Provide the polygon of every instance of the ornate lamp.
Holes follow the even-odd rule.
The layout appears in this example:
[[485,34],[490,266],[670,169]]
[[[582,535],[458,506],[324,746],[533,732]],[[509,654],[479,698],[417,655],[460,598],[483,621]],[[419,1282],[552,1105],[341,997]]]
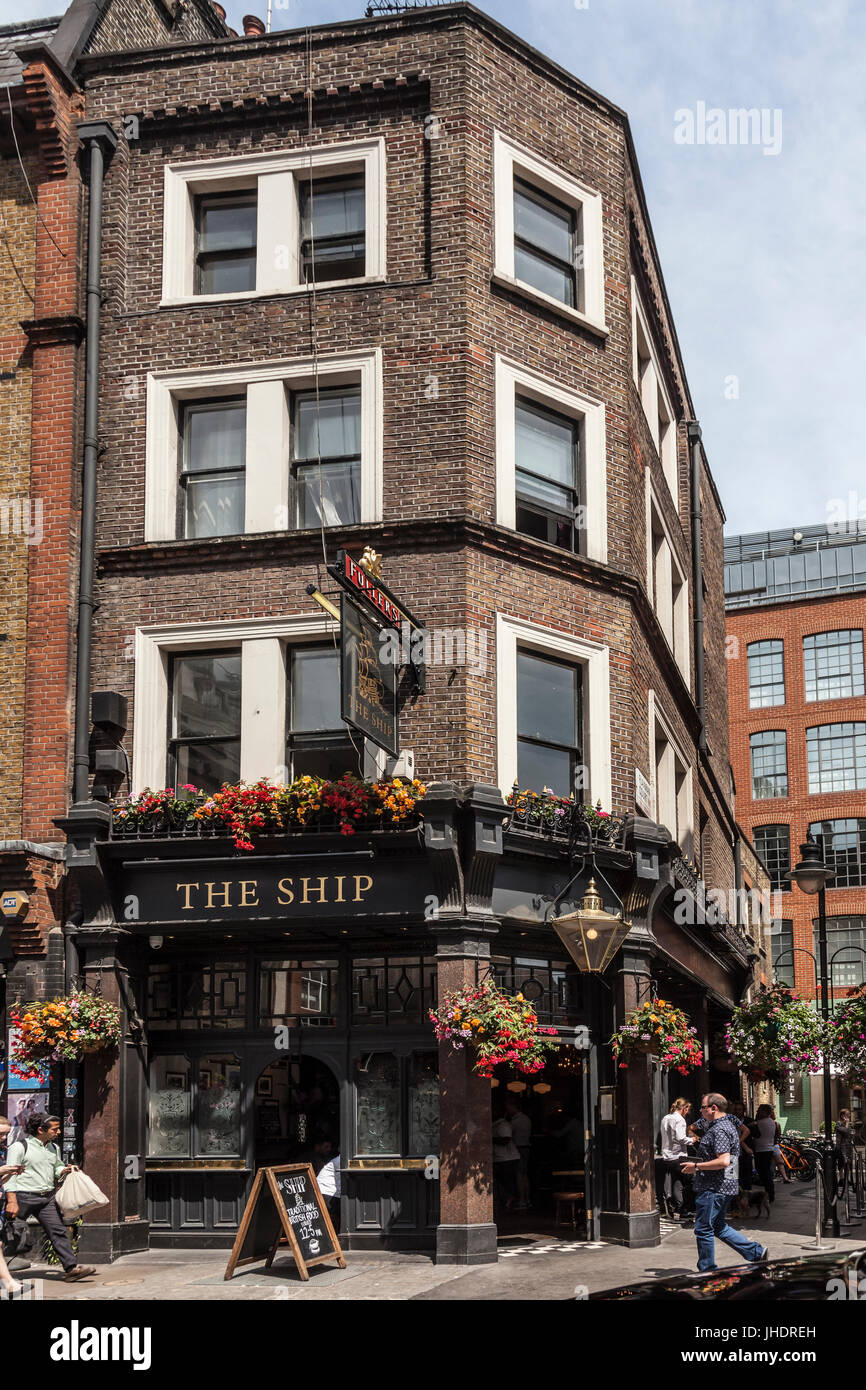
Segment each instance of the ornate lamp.
[[630,931],[630,924],[624,921],[622,914],[606,912],[594,877],[591,876],[580,909],[561,917],[552,917],[551,923],[569,954],[582,973],[600,973],[604,972]]
[[820,848],[810,835],[806,842],[800,845],[801,861],[785,876],[798,884],[804,893],[811,895],[819,893],[831,879],[835,878],[835,872],[825,865]]

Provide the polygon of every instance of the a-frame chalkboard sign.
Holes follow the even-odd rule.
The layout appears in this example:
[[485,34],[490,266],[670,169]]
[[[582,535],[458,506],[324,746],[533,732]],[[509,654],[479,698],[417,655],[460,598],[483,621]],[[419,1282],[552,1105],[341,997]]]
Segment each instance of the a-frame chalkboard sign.
[[288,1245],[302,1280],[309,1280],[309,1267],[328,1261],[336,1261],[340,1268],[346,1268],[346,1263],[324,1199],[319,1189],[313,1168],[308,1163],[258,1169],[224,1276],[229,1281],[237,1267],[263,1260],[270,1266],[280,1244]]

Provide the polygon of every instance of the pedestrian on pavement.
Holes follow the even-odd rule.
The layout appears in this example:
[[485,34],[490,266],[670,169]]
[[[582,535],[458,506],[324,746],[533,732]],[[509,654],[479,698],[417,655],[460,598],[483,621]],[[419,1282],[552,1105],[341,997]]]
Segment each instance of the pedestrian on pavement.
[[852,1178],[855,1156],[855,1138],[850,1109],[841,1109],[835,1128],[835,1147],[840,1154],[845,1170],[847,1179],[850,1183]]
[[314,1155],[313,1164],[320,1192],[326,1203],[335,1230],[339,1231],[340,1206],[341,1190],[340,1155],[336,1152],[334,1143],[330,1136],[322,1134],[317,1139],[314,1145]]
[[720,1093],[708,1093],[702,1097],[701,1114],[704,1124],[695,1161],[683,1164],[683,1172],[693,1175],[696,1211],[694,1230],[698,1249],[698,1269],[702,1272],[715,1271],[715,1238],[721,1239],[750,1263],[759,1263],[769,1258],[768,1248],[748,1239],[727,1223],[726,1214],[729,1201],[738,1193],[738,1163],[740,1147],[738,1127],[727,1114],[728,1102]]
[[6,1182],[7,1214],[24,1218],[34,1214],[49,1238],[64,1270],[64,1280],[72,1282],[95,1274],[95,1267],[79,1265],[54,1196],[56,1185],[77,1165],[63,1165],[54,1142],[60,1133],[59,1117],[39,1112],[27,1119],[27,1138],[9,1145],[8,1161],[20,1170]]
[[741,1148],[739,1171],[739,1182],[742,1190],[751,1191],[754,1166],[754,1151],[752,1146],[754,1138],[754,1119],[746,1114],[745,1105],[741,1100],[732,1104],[729,1112],[733,1120],[738,1124]]
[[503,1114],[494,1121],[492,1130],[494,1195],[496,1204],[509,1213],[513,1206],[516,1194],[517,1173],[519,1168],[520,1154],[514,1142],[511,1123]]
[[[2,1249],[2,1244],[0,1244],[0,1285],[9,1294],[21,1292],[21,1285],[13,1279],[5,1260]],[[0,1166],[0,1185],[21,1172],[21,1166],[4,1161]],[[12,1129],[12,1122],[5,1116],[0,1116],[0,1148],[5,1149],[8,1136]],[[5,1200],[0,1196],[0,1222],[5,1221]]]
[[660,1128],[660,1155],[655,1160],[656,1194],[659,1211],[665,1214],[669,1208],[665,1189],[670,1188],[670,1210],[673,1217],[679,1220],[684,1206],[682,1163],[688,1156],[689,1137],[687,1131],[687,1122],[691,1107],[691,1102],[681,1097],[674,1101],[668,1114],[663,1117]]
[[773,1107],[768,1104],[764,1104],[758,1107],[755,1122],[756,1135],[754,1143],[755,1161],[758,1180],[765,1189],[770,1203],[774,1203],[775,1195],[773,1176],[774,1168],[774,1149],[781,1141],[781,1129],[776,1120]]
[[532,1125],[530,1118],[523,1112],[520,1099],[510,1095],[505,1102],[505,1115],[511,1125],[513,1141],[518,1151],[519,1159],[516,1181],[517,1210],[526,1210],[530,1207],[529,1179],[529,1165]]

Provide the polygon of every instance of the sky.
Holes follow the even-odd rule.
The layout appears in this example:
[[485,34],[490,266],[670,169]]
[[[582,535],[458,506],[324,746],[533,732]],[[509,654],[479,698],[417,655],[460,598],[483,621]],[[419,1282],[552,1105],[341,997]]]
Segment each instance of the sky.
[[[627,111],[693,401],[731,534],[822,523],[844,503],[849,520],[866,516],[862,396],[866,380],[866,92],[862,71],[866,47],[866,4],[859,0],[494,0],[480,7]],[[274,30],[361,17],[367,0],[272,0]],[[57,0],[0,0],[0,24],[61,12]],[[225,0],[230,24],[241,32],[243,13],[266,15],[266,0]],[[727,116],[739,108],[758,109],[762,125],[744,135]]]

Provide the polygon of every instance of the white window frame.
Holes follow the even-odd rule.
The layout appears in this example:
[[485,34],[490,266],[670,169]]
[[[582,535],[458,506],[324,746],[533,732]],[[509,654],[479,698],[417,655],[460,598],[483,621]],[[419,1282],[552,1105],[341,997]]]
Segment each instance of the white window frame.
[[517,647],[582,666],[584,673],[583,728],[583,756],[588,759],[590,787],[583,790],[583,800],[594,804],[600,800],[603,808],[612,812],[612,784],[610,718],[610,652],[606,646],[497,611],[496,621],[497,723],[497,755],[499,784],[504,796],[508,795],[517,776]]
[[383,514],[383,390],[381,349],[325,357],[194,368],[171,373],[150,373],[147,378],[145,489],[145,542],[177,540],[178,505],[178,450],[181,403],[186,400],[216,399],[246,394],[247,414],[244,535],[290,529],[289,391],[312,389],[317,369],[322,390],[341,385],[361,387],[361,523],[380,521]]
[[518,395],[531,399],[540,405],[576,420],[581,424],[581,470],[580,503],[586,523],[585,554],[587,558],[607,564],[606,431],[604,403],[560,385],[498,354],[495,361],[496,427],[496,522],[500,525],[516,530],[516,481],[515,476],[516,440],[515,403]]
[[[595,331],[607,337],[608,329],[605,320],[602,198],[600,194],[546,160],[497,132],[494,136],[494,280],[499,282]],[[576,211],[582,238],[583,262],[580,272],[584,310],[573,307],[515,277],[514,214],[513,200],[515,176]]]
[[[658,702],[654,688],[648,691],[648,714],[649,760],[651,768],[656,821],[669,829],[685,855],[693,858],[695,837],[693,787],[693,768]],[[672,780],[667,787],[660,787],[656,751],[659,734],[669,747]],[[679,793],[676,788],[677,763],[682,771],[682,779]]]
[[647,422],[675,508],[679,511],[679,479],[678,475],[677,418],[667,391],[646,312],[643,306],[634,276],[631,276],[633,376],[640,397]]
[[[649,468],[645,468],[645,483],[647,578],[647,592],[669,647],[686,684],[690,688],[690,630],[688,578],[678,559],[671,534],[657,497]],[[663,551],[657,558],[653,540],[654,530],[661,531],[663,538]],[[659,584],[663,586],[662,603],[659,602]],[[654,520],[659,524],[654,529]]]
[[[240,648],[242,662],[240,779],[249,783],[264,777],[280,783],[286,780],[286,648],[321,640],[339,632],[339,625],[325,615],[303,614],[255,619],[226,620],[210,624],[188,623],[146,626],[135,629],[134,646],[135,669],[132,774],[132,792],[135,796],[148,787],[155,789],[165,787],[168,745],[169,675],[171,655],[188,652]],[[385,775],[388,760],[385,752],[364,738],[364,775],[374,779]]]
[[[300,276],[298,183],[306,177],[320,178],[363,173],[365,181],[365,233],[366,273],[363,277],[323,282],[321,288],[380,282],[386,278],[387,205],[385,140],[381,137],[369,140],[318,146],[307,149],[168,163],[164,170],[162,306],[194,304],[256,298],[266,294],[286,294],[311,291]],[[211,193],[237,192],[253,188],[257,195],[256,290],[217,295],[194,294],[195,254],[195,197]]]

